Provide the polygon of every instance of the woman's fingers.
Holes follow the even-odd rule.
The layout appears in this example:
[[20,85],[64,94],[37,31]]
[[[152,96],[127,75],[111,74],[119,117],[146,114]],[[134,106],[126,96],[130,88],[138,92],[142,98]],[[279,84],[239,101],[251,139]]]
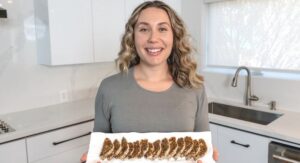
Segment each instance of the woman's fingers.
[[80,161],[81,163],[85,163],[87,159],[87,152],[83,153],[83,155],[81,157]]
[[200,160],[198,160],[197,163],[202,163],[202,161]]
[[216,161],[218,161],[219,157],[219,153],[217,149],[215,148],[213,148],[213,159]]

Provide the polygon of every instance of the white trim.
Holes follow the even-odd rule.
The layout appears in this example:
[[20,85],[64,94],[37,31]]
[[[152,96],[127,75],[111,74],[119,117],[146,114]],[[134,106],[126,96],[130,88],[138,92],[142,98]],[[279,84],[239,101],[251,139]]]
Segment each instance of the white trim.
[[200,7],[201,13],[200,19],[201,23],[200,40],[200,49],[198,49],[200,53],[200,59],[201,57],[200,65],[201,63],[201,68],[205,68],[207,64],[207,47],[206,49],[207,41],[207,36],[208,16],[208,4],[205,4],[205,0],[204,0]]

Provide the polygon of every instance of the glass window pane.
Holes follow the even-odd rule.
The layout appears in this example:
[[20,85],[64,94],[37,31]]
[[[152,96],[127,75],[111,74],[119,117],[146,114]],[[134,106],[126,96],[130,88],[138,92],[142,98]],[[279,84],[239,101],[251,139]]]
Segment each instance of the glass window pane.
[[300,71],[300,0],[235,0],[231,1],[226,1],[208,4],[208,23],[207,54],[207,65],[224,66],[239,66],[244,65],[250,67],[269,69],[292,70]]

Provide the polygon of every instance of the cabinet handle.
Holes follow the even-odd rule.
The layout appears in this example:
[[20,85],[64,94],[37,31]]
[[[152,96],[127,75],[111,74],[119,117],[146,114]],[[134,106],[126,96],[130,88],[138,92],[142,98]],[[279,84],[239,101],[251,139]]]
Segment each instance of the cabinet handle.
[[88,133],[78,136],[64,140],[61,141],[57,141],[52,143],[54,146],[57,145],[70,141],[78,138],[86,136],[91,134],[91,132],[88,132]]
[[233,140],[231,140],[231,143],[234,144],[242,146],[247,148],[251,146],[248,144],[242,144],[237,142]]
[[273,154],[273,156],[271,156],[275,159],[282,161],[284,161],[288,163],[300,163],[300,161],[292,159],[291,159],[284,157]]

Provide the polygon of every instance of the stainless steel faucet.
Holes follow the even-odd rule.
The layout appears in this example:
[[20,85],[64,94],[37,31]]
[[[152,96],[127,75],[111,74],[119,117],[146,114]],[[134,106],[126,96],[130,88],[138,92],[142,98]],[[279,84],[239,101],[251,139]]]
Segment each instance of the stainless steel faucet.
[[245,100],[245,105],[251,106],[252,105],[252,101],[257,101],[260,99],[256,96],[251,94],[251,74],[249,68],[248,68],[244,66],[240,66],[236,71],[234,77],[232,81],[232,87],[237,87],[237,83],[238,77],[240,70],[244,69],[247,73],[247,81],[246,85]]

